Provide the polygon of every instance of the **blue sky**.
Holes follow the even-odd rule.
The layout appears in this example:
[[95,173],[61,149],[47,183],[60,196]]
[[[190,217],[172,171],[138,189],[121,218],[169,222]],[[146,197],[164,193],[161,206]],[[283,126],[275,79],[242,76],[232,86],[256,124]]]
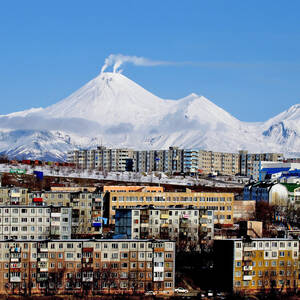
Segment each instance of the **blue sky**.
[[99,73],[105,59],[110,53],[141,56],[155,60],[178,62],[180,64],[151,67],[125,66],[123,74],[127,76],[158,96],[171,99],[181,98],[193,92],[203,95],[242,121],[263,121],[300,102],[300,1],[230,1],[226,0],[194,1],[159,1],[155,0],[147,1],[114,0],[104,1],[29,1],[11,1],[1,1],[0,8],[0,60],[1,114],[17,111],[33,107],[45,107],[62,99],[80,87]]

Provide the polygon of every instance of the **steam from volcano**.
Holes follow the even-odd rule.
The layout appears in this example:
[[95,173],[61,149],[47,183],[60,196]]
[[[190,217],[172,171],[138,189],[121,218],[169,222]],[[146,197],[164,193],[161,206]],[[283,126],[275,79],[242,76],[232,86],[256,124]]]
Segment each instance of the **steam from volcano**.
[[103,73],[108,67],[113,66],[113,71],[114,73],[123,71],[119,68],[125,63],[130,63],[137,66],[151,66],[168,65],[172,64],[171,62],[161,61],[156,61],[152,60],[142,57],[132,56],[128,56],[120,54],[110,54],[105,60],[103,67],[101,69],[101,73]]

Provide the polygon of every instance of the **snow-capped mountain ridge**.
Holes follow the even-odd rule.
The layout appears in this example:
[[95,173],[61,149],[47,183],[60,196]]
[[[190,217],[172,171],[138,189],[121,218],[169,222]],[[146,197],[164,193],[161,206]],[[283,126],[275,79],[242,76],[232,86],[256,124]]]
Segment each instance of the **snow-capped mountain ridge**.
[[[147,91],[123,75],[118,73],[102,73],[94,79],[65,99],[47,108],[42,112],[48,117],[57,117],[61,118],[70,117],[82,118],[95,121],[101,123],[101,119],[106,117],[106,124],[116,124],[116,120],[123,122],[128,122],[128,118],[135,119],[135,124],[140,125],[148,121],[147,118],[150,114],[152,119],[159,116],[162,111],[168,111],[169,101],[165,101]],[[125,105],[128,113],[124,114],[124,107]],[[108,114],[112,118],[107,118]]]
[[158,97],[137,84],[120,73],[102,73],[68,97],[46,108],[34,108],[23,111],[0,116],[0,152],[4,152],[12,156],[26,156],[30,158],[64,159],[68,150],[94,147],[101,143],[110,147],[129,147],[137,149],[165,149],[171,146],[177,146],[185,148],[198,148],[216,151],[236,152],[241,149],[246,149],[252,152],[273,152],[298,153],[300,144],[300,104],[296,104],[287,110],[265,122],[256,123],[242,122],[203,96],[193,93],[183,98],[176,100],[166,100]]

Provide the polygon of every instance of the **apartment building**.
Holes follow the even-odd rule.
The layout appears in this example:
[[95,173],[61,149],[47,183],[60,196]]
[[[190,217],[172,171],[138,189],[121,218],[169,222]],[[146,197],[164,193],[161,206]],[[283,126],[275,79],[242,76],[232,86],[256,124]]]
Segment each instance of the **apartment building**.
[[228,175],[234,175],[239,173],[239,154],[235,153],[214,152],[212,151],[199,150],[198,163],[199,168],[201,173],[205,174],[216,173]]
[[259,153],[249,154],[248,151],[244,150],[243,151],[239,151],[240,169],[240,174],[243,175],[250,177],[253,175],[256,176],[258,169],[258,164],[260,161],[277,162],[283,161],[283,154],[281,153]]
[[0,240],[16,239],[31,240],[45,239],[50,237],[54,237],[62,239],[71,239],[72,209],[68,207],[42,206],[38,206],[6,205],[4,206],[0,206]]
[[3,204],[4,204],[19,205],[17,204],[25,205],[29,203],[29,191],[27,188],[11,187],[0,187],[0,205]]
[[110,192],[164,192],[164,188],[160,186],[104,186],[103,189],[103,193]]
[[107,149],[104,147],[99,147],[95,150],[76,150],[68,152],[67,157],[67,161],[76,165],[77,167],[82,168],[95,169],[109,171],[124,171],[147,172],[158,171],[172,173],[179,173],[183,171],[183,149],[179,149],[178,147],[171,147],[167,150],[136,151],[131,149]]
[[118,191],[106,193],[104,196],[104,215],[109,218],[110,224],[114,224],[115,218],[115,210],[118,208],[126,208],[146,205],[150,205],[162,207],[168,207],[180,205],[180,206],[185,207],[193,206],[201,209],[214,210],[214,223],[226,226],[231,226],[233,223],[233,213],[234,193],[210,193],[202,192],[198,193],[189,191],[183,192],[118,192]]
[[74,163],[77,167],[85,169],[94,169],[110,171],[126,171],[127,166],[130,160],[133,161],[133,155],[134,151],[130,149],[107,149],[101,146],[94,150],[76,150],[68,152],[67,157],[67,161]]
[[72,236],[76,237],[92,235],[101,233],[103,222],[102,218],[103,216],[102,212],[103,208],[102,193],[96,190],[93,192],[91,192],[86,189],[75,192],[57,191],[58,190],[52,191],[30,192],[29,197],[33,203],[39,203],[39,205],[58,206],[66,206],[72,208]]
[[116,209],[115,224],[115,235],[123,235],[129,238],[143,239],[147,238],[151,239],[152,238],[178,240],[185,240],[188,242],[197,242],[203,238],[212,239],[214,230],[214,215],[212,210],[205,210],[191,207],[187,208],[171,208],[148,206],[150,207],[136,207],[132,208]]
[[194,174],[198,173],[199,167],[199,150],[195,149],[188,149],[183,151],[183,169],[184,173],[189,174]]
[[76,150],[68,153],[68,162],[72,163],[81,168],[86,168],[110,171],[123,171],[146,172],[151,172],[155,171],[164,172],[171,174],[176,173],[181,173],[194,174],[199,172],[205,174],[216,173],[226,175],[234,175],[238,174],[250,177],[257,177],[259,173],[259,166],[260,162],[278,162],[283,161],[283,154],[279,153],[258,153],[250,154],[245,150],[235,153],[217,152],[195,149],[181,149],[177,147],[171,147],[167,150],[148,150],[138,151],[130,149],[108,149],[102,146],[94,150]]
[[18,241],[0,241],[0,294],[14,294],[21,291],[27,295],[36,294],[76,294],[81,295],[103,293],[115,294],[132,293],[143,293],[149,289],[161,295],[172,295],[174,291],[175,277],[175,242],[159,240],[85,240],[75,239],[69,240]]
[[273,289],[282,291],[295,290],[299,287],[299,273],[298,269],[299,249],[299,240],[290,239],[268,238],[257,238],[251,239],[247,238],[245,239],[217,240],[214,244],[216,280],[219,284],[219,288],[231,292],[245,292],[247,293],[263,291],[267,292]]

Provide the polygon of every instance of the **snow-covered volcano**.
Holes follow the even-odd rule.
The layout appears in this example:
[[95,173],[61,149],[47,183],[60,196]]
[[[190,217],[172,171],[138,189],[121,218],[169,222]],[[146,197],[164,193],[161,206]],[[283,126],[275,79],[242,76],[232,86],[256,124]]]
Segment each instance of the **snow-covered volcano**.
[[105,120],[105,124],[114,125],[121,123],[131,123],[138,127],[147,124],[151,121],[158,120],[172,108],[172,101],[163,100],[149,92],[131,80],[119,73],[102,73],[65,99],[45,109],[43,113],[48,117],[55,117],[64,118],[68,117],[77,118],[81,118],[98,122],[102,124]]
[[157,97],[123,75],[118,73],[112,73],[104,72],[65,99],[46,108],[32,108],[25,111],[13,113],[0,117],[0,152],[5,152],[12,156],[46,159],[64,159],[67,151],[72,149],[94,147],[100,143],[113,147],[129,147],[139,149],[159,148],[164,149],[172,145],[187,148],[199,148],[220,151],[236,152],[241,149],[258,152],[265,151],[272,151],[290,153],[298,153],[300,144],[300,104],[295,106],[264,123],[246,123],[240,121],[204,97],[193,94],[178,100],[165,100]]

